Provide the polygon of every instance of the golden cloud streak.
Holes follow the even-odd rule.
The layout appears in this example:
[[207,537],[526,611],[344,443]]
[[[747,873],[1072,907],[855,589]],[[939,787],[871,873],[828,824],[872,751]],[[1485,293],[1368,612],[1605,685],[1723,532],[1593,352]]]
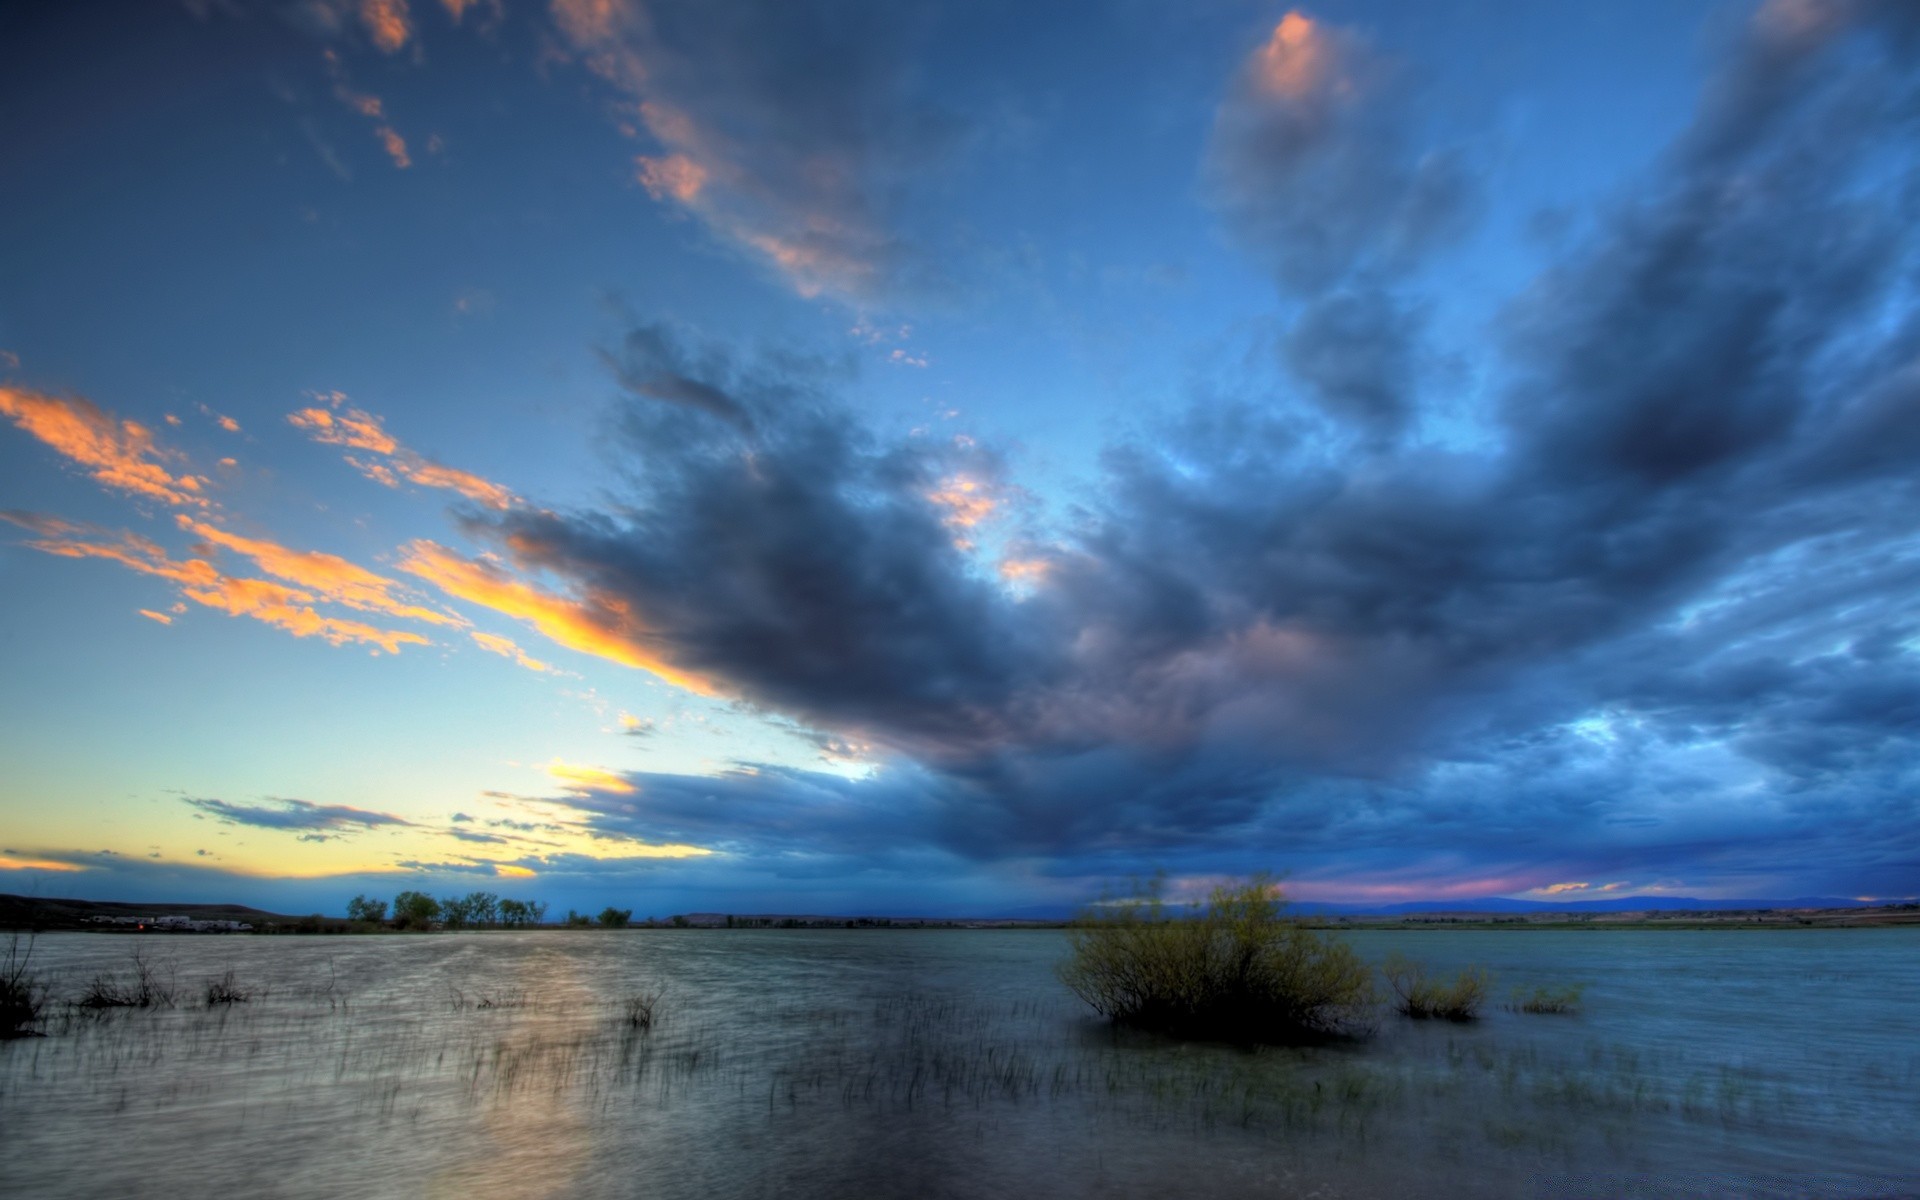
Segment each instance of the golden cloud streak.
[[637,789],[622,776],[601,768],[567,763],[556,757],[544,768],[547,774],[568,791],[631,794]]
[[501,636],[473,630],[469,637],[483,649],[511,660],[523,667],[536,672],[557,673],[554,667],[529,655],[511,639]]
[[88,469],[93,479],[103,486],[178,507],[207,507],[208,501],[199,494],[203,481],[192,475],[174,475],[160,464],[160,460],[179,457],[158,447],[150,430],[134,421],[117,419],[83,397],[62,398],[0,385],[0,414],[62,455]]
[[458,616],[412,604],[396,594],[403,586],[397,581],[380,575],[337,556],[315,551],[298,551],[269,541],[246,538],[184,515],[176,519],[180,527],[208,542],[246,556],[268,574],[312,592],[322,600],[359,610],[444,626],[463,627],[468,623]]
[[429,582],[447,594],[528,623],[549,640],[566,647],[649,672],[666,681],[703,695],[713,691],[706,680],[670,665],[650,644],[652,640],[626,603],[613,597],[591,593],[580,599],[547,591],[516,576],[492,561],[467,559],[429,540],[416,540],[408,546],[399,568]]
[[370,452],[388,460],[382,463],[346,455],[346,461],[371,479],[389,487],[397,487],[401,478],[420,486],[451,490],[479,503],[504,511],[517,500],[511,491],[476,474],[438,464],[405,447],[385,429],[380,418],[363,410],[345,406],[346,397],[337,391],[316,396],[327,403],[296,410],[287,420],[317,443]]
[[381,629],[359,621],[324,616],[310,607],[324,597],[268,580],[228,577],[202,558],[173,561],[157,543],[127,531],[113,541],[89,540],[89,530],[58,519],[8,516],[9,520],[44,535],[28,546],[59,557],[104,559],[175,584],[186,600],[233,615],[252,618],[299,637],[317,637],[333,645],[366,644],[397,654],[402,644],[429,645],[427,638],[411,632]]

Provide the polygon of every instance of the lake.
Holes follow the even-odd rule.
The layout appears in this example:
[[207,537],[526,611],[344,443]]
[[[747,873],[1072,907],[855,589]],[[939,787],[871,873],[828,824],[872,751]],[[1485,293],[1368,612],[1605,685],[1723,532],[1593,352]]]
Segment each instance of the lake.
[[[1494,1007],[1475,1025],[1414,1022],[1387,1012],[1368,1041],[1295,1050],[1184,1043],[1109,1029],[1054,979],[1067,942],[1061,931],[653,931],[358,937],[42,936],[33,961],[67,999],[99,973],[126,975],[136,949],[184,994],[177,1008],[55,1016],[48,1036],[0,1044],[0,1195],[24,1197],[765,1197],[1920,1196],[1920,929],[1719,931],[1392,931],[1345,935],[1372,962],[1397,949],[1443,971],[1479,962],[1496,973],[1496,1004],[1517,986],[1585,984],[1581,1014],[1534,1016]],[[204,980],[230,971],[251,1002],[207,1008]],[[651,1030],[628,1022],[628,997],[660,991]]]

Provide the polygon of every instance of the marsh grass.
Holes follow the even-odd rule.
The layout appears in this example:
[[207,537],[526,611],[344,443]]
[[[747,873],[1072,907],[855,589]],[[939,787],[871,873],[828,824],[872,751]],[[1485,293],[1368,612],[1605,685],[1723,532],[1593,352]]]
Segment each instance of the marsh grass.
[[98,973],[87,983],[76,1003],[79,1007],[91,1009],[127,1008],[142,1009],[174,1007],[178,996],[176,974],[171,963],[161,964],[148,959],[143,950],[137,949],[131,954],[132,972],[128,978]]
[[653,989],[629,995],[624,1002],[624,1022],[629,1028],[646,1031],[652,1029],[658,1015],[658,1006],[664,994],[664,989]]
[[1552,989],[1539,985],[1529,992],[1519,988],[1514,989],[1506,1006],[1509,1011],[1533,1014],[1576,1014],[1580,1011],[1584,989],[1581,985],[1570,985],[1562,988]]
[[6,954],[0,961],[0,1039],[6,1039],[33,1036],[47,1004],[47,990],[36,972],[31,969],[33,943],[30,937],[23,950],[20,937],[16,934],[9,938]]
[[1477,1019],[1492,987],[1492,975],[1478,965],[1466,967],[1449,983],[1429,976],[1424,965],[1399,954],[1393,954],[1382,965],[1382,971],[1394,996],[1396,1010],[1414,1019],[1442,1019],[1458,1022],[1467,1022]]
[[229,968],[220,976],[206,978],[205,983],[205,999],[208,1009],[216,1006],[251,1002],[253,992],[238,985],[234,970]]
[[1214,890],[1206,903],[1170,911],[1157,880],[1134,895],[1093,907],[1069,929],[1071,953],[1058,972],[1064,984],[1096,1011],[1117,1023],[1185,1036],[1252,1043],[1290,1043],[1366,1032],[1375,998],[1371,972],[1349,945],[1316,934],[1285,918],[1279,888],[1265,875]]

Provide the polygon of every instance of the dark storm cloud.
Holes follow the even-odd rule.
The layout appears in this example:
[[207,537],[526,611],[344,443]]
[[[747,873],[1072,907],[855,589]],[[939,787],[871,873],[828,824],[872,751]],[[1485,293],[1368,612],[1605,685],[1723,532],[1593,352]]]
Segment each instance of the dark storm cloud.
[[1337,291],[1310,303],[1288,331],[1282,343],[1282,359],[1330,415],[1376,431],[1395,432],[1404,425],[1413,407],[1421,315],[1382,288],[1361,288]]
[[384,826],[406,826],[412,823],[394,815],[340,805],[320,805],[296,799],[273,797],[261,805],[228,802],[214,798],[185,797],[184,801],[190,806],[225,823],[269,829],[318,833],[325,831],[348,832]]
[[[691,350],[671,330],[644,329],[637,345],[690,389],[629,407],[633,493],[617,512],[516,512],[474,519],[514,560],[631,604],[672,662],[761,707],[878,749],[867,780],[764,768],[708,779],[634,774],[635,800],[570,799],[611,829],[805,861],[860,859],[922,846],[972,858],[1052,854],[1080,864],[1239,863],[1280,846],[1307,864],[1336,851],[1361,865],[1446,846],[1451,875],[1478,868],[1497,891],[1599,869],[1763,880],[1797,862],[1838,889],[1850,862],[1880,892],[1916,889],[1920,690],[1913,667],[1915,458],[1920,436],[1920,317],[1914,313],[1916,76],[1908,9],[1799,5],[1765,11],[1736,45],[1700,113],[1651,177],[1511,306],[1494,445],[1471,451],[1329,442],[1281,409],[1217,401],[1107,451],[1100,487],[1047,538],[1022,536],[1025,588],[1006,587],[940,497],[955,474],[998,481],[1003,465],[983,449],[865,430],[831,399],[836,377],[819,364]],[[1370,423],[1400,420],[1402,363],[1366,360],[1372,325],[1411,321],[1400,301],[1335,290],[1316,315],[1327,336],[1297,349],[1303,371]],[[1385,262],[1413,245],[1398,209],[1372,214],[1379,247],[1328,227],[1315,263]],[[1415,173],[1382,194],[1422,196]],[[705,388],[737,408],[688,403]],[[1303,283],[1331,276],[1282,262]]]
[[1001,470],[990,454],[948,443],[886,442],[861,427],[825,395],[823,367],[789,358],[742,364],[715,350],[687,352],[665,328],[648,328],[629,340],[679,364],[711,373],[686,382],[727,396],[748,420],[729,420],[711,406],[647,400],[627,408],[625,430],[634,448],[632,502],[622,513],[577,518],[544,511],[481,527],[507,539],[522,563],[546,567],[632,605],[683,671],[720,674],[754,702],[835,726],[883,722],[903,736],[915,732],[932,744],[994,734],[1017,680],[1033,671],[1036,654],[997,587],[973,571],[935,494],[956,474],[990,482]]

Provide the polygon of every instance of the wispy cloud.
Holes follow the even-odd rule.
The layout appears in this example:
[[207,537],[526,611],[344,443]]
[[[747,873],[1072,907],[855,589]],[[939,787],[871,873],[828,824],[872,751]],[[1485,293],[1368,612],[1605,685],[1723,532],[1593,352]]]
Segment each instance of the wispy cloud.
[[385,53],[392,54],[404,48],[413,33],[407,0],[360,0],[359,15],[363,26],[376,47]]
[[385,428],[379,417],[347,404],[347,398],[337,391],[314,396],[320,403],[290,413],[288,421],[318,443],[367,452],[378,457],[369,460],[349,455],[345,459],[369,478],[389,487],[398,487],[401,479],[420,486],[450,490],[488,507],[506,510],[517,500],[509,489],[466,471],[438,464],[401,445]]
[[0,385],[0,414],[62,455],[85,468],[100,485],[169,506],[203,508],[209,504],[202,492],[206,480],[186,472],[176,473],[163,463],[180,461],[181,456],[158,445],[151,430],[137,422],[113,416],[83,397],[57,397]]
[[554,673],[556,668],[529,655],[512,640],[503,636],[477,631],[472,631],[469,636],[481,649],[508,659],[529,670],[545,673]]
[[896,197],[955,141],[959,123],[933,110],[913,92],[899,22],[883,11],[772,3],[689,6],[653,5],[634,0],[553,0],[552,16],[564,44],[621,96],[620,120],[657,143],[659,151],[636,156],[634,177],[655,199],[691,215],[726,243],[771,267],[803,296],[830,294],[857,301],[883,297],[928,268],[897,221]]
[[568,791],[580,794],[601,793],[628,795],[636,790],[633,784],[619,774],[597,767],[569,763],[555,759],[544,768],[548,775]]
[[298,799],[271,797],[263,804],[234,803],[214,798],[184,797],[184,803],[225,823],[275,830],[306,832],[354,832],[386,826],[409,826],[413,823],[396,815],[341,805],[321,805]]
[[312,606],[326,598],[318,593],[260,579],[232,577],[221,572],[204,558],[172,559],[157,542],[129,531],[112,531],[35,514],[0,511],[0,518],[42,535],[27,545],[48,554],[70,558],[95,558],[115,562],[131,570],[172,582],[185,600],[234,615],[261,621],[298,637],[316,637],[333,645],[366,644],[395,654],[405,644],[427,645],[428,638],[408,631],[383,629],[358,621],[322,615]]
[[292,549],[268,540],[244,537],[183,514],[176,519],[179,527],[207,543],[246,556],[270,575],[299,587],[321,601],[353,609],[443,626],[464,626],[468,622],[454,614],[422,606],[406,598],[404,585],[332,554]]

